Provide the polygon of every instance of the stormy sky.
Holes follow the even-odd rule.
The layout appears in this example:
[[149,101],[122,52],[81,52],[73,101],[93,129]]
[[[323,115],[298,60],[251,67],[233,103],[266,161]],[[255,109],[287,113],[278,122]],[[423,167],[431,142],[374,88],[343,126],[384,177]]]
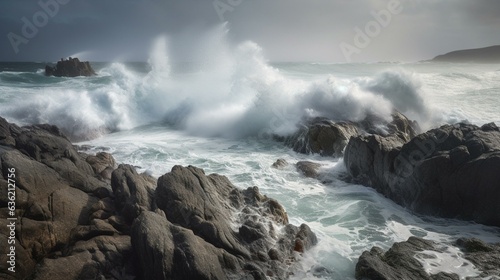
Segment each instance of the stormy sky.
[[228,29],[228,40],[235,44],[248,40],[254,41],[263,48],[266,58],[273,61],[341,62],[414,61],[431,58],[439,54],[458,49],[474,48],[500,44],[500,1],[494,0],[253,0],[1,0],[0,5],[0,61],[55,61],[62,57],[77,55],[85,60],[98,61],[146,61],[154,39],[164,33],[171,44],[171,60],[188,61],[192,56],[190,50],[203,47],[202,37],[210,30],[225,22]]

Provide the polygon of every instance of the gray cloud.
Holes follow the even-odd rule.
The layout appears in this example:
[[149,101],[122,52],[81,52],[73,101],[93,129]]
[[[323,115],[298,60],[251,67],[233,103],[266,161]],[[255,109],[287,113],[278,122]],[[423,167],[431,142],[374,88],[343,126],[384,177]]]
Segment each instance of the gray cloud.
[[[30,39],[28,43],[18,45],[19,53],[15,53],[7,35],[12,32],[22,37],[23,17],[33,20],[33,15],[42,10],[36,1],[2,0],[0,7],[0,61],[28,60],[33,61],[53,61],[65,56],[85,52],[85,58],[93,60],[146,60],[153,39],[160,34],[168,34],[171,43],[173,59],[185,60],[190,58],[189,49],[204,47],[196,45],[203,33],[221,22],[213,1],[185,0],[91,0],[85,1],[69,0],[69,4],[61,5],[57,14]],[[340,0],[242,0],[240,4],[223,13],[223,19],[228,22],[230,41],[252,40],[262,46],[267,57],[271,60],[281,60],[343,62],[347,60],[339,47],[342,42],[354,45],[355,27],[362,29],[374,19],[371,13],[386,9],[389,1],[375,0],[354,1]],[[382,29],[374,38],[370,38],[370,44],[351,56],[354,61],[418,60],[430,58],[438,54],[456,49],[478,47],[499,44],[498,29],[500,25],[500,0],[400,0],[403,11],[399,14],[393,15],[390,24]],[[45,3],[53,0],[40,0]],[[216,0],[224,3],[228,0]]]

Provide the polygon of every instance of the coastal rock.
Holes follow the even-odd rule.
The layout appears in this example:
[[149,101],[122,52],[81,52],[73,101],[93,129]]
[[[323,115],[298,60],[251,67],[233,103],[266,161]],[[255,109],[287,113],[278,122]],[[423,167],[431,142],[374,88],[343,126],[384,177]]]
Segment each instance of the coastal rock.
[[15,140],[12,136],[11,131],[11,127],[18,127],[8,123],[4,118],[0,117],[0,145],[7,146],[15,146]]
[[97,75],[91,66],[89,62],[82,62],[77,58],[71,58],[71,57],[67,60],[62,59],[58,61],[55,67],[49,66],[47,65],[45,68],[45,76],[67,77],[90,76]]
[[[0,118],[0,136],[4,141],[0,141],[0,158],[2,173],[0,183],[5,185],[2,191],[7,189],[7,178],[15,180],[16,206],[15,215],[18,219],[16,226],[16,274],[10,273],[5,265],[0,267],[0,279],[95,279],[101,277],[110,278],[113,274],[118,279],[125,279],[117,276],[131,275],[120,270],[126,269],[133,272],[134,265],[129,264],[131,248],[130,237],[125,236],[104,220],[110,216],[109,195],[100,196],[103,190],[111,190],[110,185],[100,179],[99,175],[86,160],[87,156],[78,153],[70,142],[55,126],[45,125],[26,126],[21,128]],[[7,194],[0,202],[1,213],[7,213]],[[1,227],[0,236],[6,236],[10,234],[7,227]],[[108,156],[108,164],[115,161]],[[13,173],[16,177],[2,177]],[[116,268],[121,271],[112,271]]]
[[359,125],[363,131],[369,134],[374,134],[386,137],[389,136],[394,135],[400,138],[403,142],[407,142],[411,139],[417,135],[420,130],[418,123],[410,120],[404,115],[400,111],[394,110],[391,114],[392,120],[389,122],[375,115],[369,115],[363,120],[359,124]]
[[[5,219],[9,216],[7,191],[11,172],[15,173],[16,211],[12,214],[19,219],[15,226],[16,240],[16,274],[8,271],[5,265],[0,267],[0,278],[5,279],[141,279],[264,279],[268,277],[285,280],[293,269],[294,261],[318,242],[315,235],[306,224],[299,227],[289,224],[285,209],[275,200],[262,195],[257,187],[239,190],[225,177],[216,174],[206,175],[200,168],[176,166],[157,181],[149,175],[139,174],[131,165],[121,165],[115,169],[116,162],[110,154],[87,155],[79,152],[56,127],[48,125],[18,127],[0,118],[0,161],[1,165],[0,184],[0,217]],[[0,238],[6,238],[11,234],[9,227],[1,227]],[[0,261],[7,263],[7,250],[2,246]],[[111,174],[107,177],[102,175],[105,171]]]
[[[374,279],[389,280],[410,279],[447,280],[462,279],[463,275],[458,275],[454,273],[441,272],[430,275],[424,267],[423,262],[434,261],[436,258],[435,254],[447,254],[447,245],[436,243],[435,242],[412,236],[406,241],[393,244],[391,248],[385,252],[380,247],[374,247],[369,251],[363,252],[356,265],[356,279]],[[461,250],[462,256],[464,258],[462,266],[469,266],[473,265],[478,269],[480,274],[477,277],[485,278],[495,276],[500,276],[500,244],[487,244],[478,239],[472,238],[460,238],[453,244]],[[471,276],[469,279],[476,279]]]
[[305,176],[311,178],[318,178],[319,174],[319,169],[320,169],[322,165],[320,164],[308,161],[300,161],[296,163],[296,167],[298,171],[302,173]]
[[488,244],[476,238],[461,238],[456,241],[456,245],[459,246],[464,254],[464,258],[468,260],[472,263],[482,272],[480,277],[484,278],[492,276],[496,276],[500,277],[500,244]]
[[343,155],[343,151],[348,142],[350,137],[360,134],[356,124],[344,122],[334,122],[334,121],[322,118],[315,118],[304,125],[293,135],[284,142],[289,146],[292,147],[294,151],[301,153],[317,153],[323,156],[331,156],[340,157]]
[[378,135],[366,135],[366,136],[352,137],[345,151],[344,162],[347,168],[349,175],[353,178],[355,182],[372,187],[381,193],[399,202],[398,197],[397,190],[392,190],[389,185],[388,170],[392,170],[392,164],[400,148],[403,146],[404,142],[400,137],[393,135],[385,137]]
[[116,163],[114,159],[111,154],[104,152],[99,152],[94,156],[90,155],[86,157],[86,161],[92,168],[96,174],[99,174],[101,179],[110,180],[111,180],[111,174],[116,168]]
[[135,168],[129,165],[120,165],[112,174],[111,183],[115,199],[116,210],[125,218],[128,223],[132,223],[135,218],[140,215],[141,212],[154,210],[156,208],[154,200],[154,191],[156,183],[156,179],[144,174],[140,175],[136,172]]
[[222,249],[217,248],[196,235],[191,231],[171,223],[162,215],[152,212],[144,212],[139,217],[134,224],[132,228],[132,244],[140,257],[140,264],[143,274],[143,279],[225,279],[227,278],[223,268],[240,269],[239,260]]
[[132,262],[132,248],[130,240],[130,236],[124,235],[109,236],[101,235],[89,240],[80,241],[64,251],[62,255],[55,257],[43,259],[37,268],[34,274],[34,279],[51,279],[56,280],[79,279],[135,279],[136,272],[135,267]]
[[[203,170],[192,166],[186,167],[174,166],[171,172],[159,177],[155,195],[156,203],[163,214],[144,212],[135,220],[132,232],[132,243],[143,255],[155,257],[158,265],[153,268],[149,260],[141,263],[144,278],[153,277],[161,277],[155,279],[185,279],[180,276],[204,277],[202,279],[219,279],[220,275],[241,279],[251,275],[257,279],[265,279],[266,274],[281,280],[287,277],[287,269],[280,261],[292,259],[295,253],[303,253],[317,243],[316,235],[305,225],[298,227],[289,224],[286,212],[278,202],[261,194],[256,186],[240,191],[225,177],[216,174],[206,175]],[[186,261],[193,268],[188,272],[178,271],[177,265],[184,268]],[[158,236],[151,235],[151,232],[158,232]],[[279,226],[284,226],[284,230],[278,230]],[[151,227],[147,232],[143,227]],[[192,256],[187,261],[184,256]],[[162,241],[155,241],[158,237]],[[180,273],[194,273],[188,275]],[[177,260],[183,263],[176,264]]]
[[281,158],[279,159],[271,165],[273,166],[271,167],[278,169],[282,169],[286,167],[287,165],[288,167],[288,163],[285,159],[281,159]]
[[285,144],[293,148],[294,151],[307,154],[312,153],[316,153],[325,156],[343,157],[344,151],[351,137],[368,134],[380,135],[384,137],[391,136],[396,136],[400,138],[402,142],[407,142],[418,134],[419,128],[416,121],[412,121],[396,110],[391,114],[392,120],[389,122],[375,115],[370,115],[358,123],[348,122],[337,122],[323,118],[315,118],[306,122],[299,128],[297,132],[285,139]]
[[419,213],[450,218],[458,218],[500,227],[500,205],[498,201],[500,194],[500,130],[492,123],[481,128],[471,124],[458,124],[456,125],[446,125],[419,135],[406,143],[398,137],[391,136],[385,137],[374,135],[353,137],[347,146],[344,160],[349,174],[355,181],[370,186],[394,201]]
[[374,247],[369,251],[365,251],[360,257],[356,266],[356,279],[377,279],[390,280],[403,279],[412,280],[431,279],[430,275],[426,272],[421,262],[414,257],[416,253],[426,250],[435,250],[435,245],[430,241],[415,237],[411,237],[405,242],[395,243],[386,253],[380,247]]

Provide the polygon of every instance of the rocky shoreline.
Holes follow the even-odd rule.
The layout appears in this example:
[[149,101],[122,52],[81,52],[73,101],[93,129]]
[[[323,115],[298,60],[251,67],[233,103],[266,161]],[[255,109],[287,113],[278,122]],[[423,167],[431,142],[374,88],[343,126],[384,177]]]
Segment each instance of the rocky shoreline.
[[356,182],[372,187],[385,196],[417,213],[448,218],[455,218],[472,221],[483,224],[500,227],[500,205],[497,201],[500,197],[500,130],[494,123],[486,124],[481,127],[462,123],[454,125],[446,125],[419,135],[406,142],[395,136],[364,135],[352,138],[346,148],[344,160],[348,172]]
[[[285,140],[285,144],[302,153],[315,153],[324,156],[344,157],[347,174],[345,180],[371,187],[388,198],[418,214],[471,221],[491,226],[500,227],[500,138],[500,130],[493,122],[480,127],[463,123],[447,125],[418,134],[418,125],[398,112],[394,112],[392,122],[382,122],[373,118],[359,123],[347,123],[318,118],[310,121],[301,126],[296,133]],[[467,239],[461,238],[450,244],[439,244],[417,237],[412,237],[407,241],[395,244],[386,252],[377,246],[361,255],[356,266],[356,279],[464,279],[461,275],[451,272],[430,273],[423,265],[419,254],[426,256],[424,252],[443,253],[443,246],[457,250],[468,262],[461,265],[475,266],[481,276],[490,279],[500,279],[500,256],[500,244],[487,244],[478,239]],[[297,170],[305,176],[321,180],[328,175],[319,163],[305,161],[295,163]],[[283,168],[287,163],[281,159],[272,165],[276,168]]]
[[[317,243],[316,236],[305,223],[298,227],[288,223],[287,213],[277,201],[260,193],[257,187],[239,190],[226,177],[215,174],[207,175],[200,168],[176,166],[158,180],[148,175],[140,174],[130,165],[117,165],[111,155],[103,152],[96,155],[81,154],[55,126],[43,125],[19,127],[0,118],[0,157],[2,170],[0,206],[3,220],[8,218],[7,179],[9,170],[15,170],[15,215],[17,219],[15,229],[15,243],[16,265],[14,274],[5,265],[8,260],[7,246],[3,246],[0,255],[0,278],[5,279],[238,279],[287,279],[301,255]],[[1,227],[0,238],[6,241],[10,233],[8,227]]]
[[[318,243],[317,237],[305,223],[299,227],[289,224],[287,214],[279,202],[260,193],[257,187],[239,190],[226,177],[216,174],[208,175],[200,168],[176,166],[168,173],[157,179],[145,174],[138,174],[134,167],[124,164],[118,165],[110,154],[103,152],[93,155],[82,153],[53,125],[39,125],[19,127],[0,117],[0,157],[2,172],[2,192],[7,192],[9,172],[15,169],[16,199],[16,274],[11,273],[6,266],[8,249],[2,247],[0,258],[0,278],[8,279],[286,279],[293,274],[301,255]],[[313,139],[319,135],[336,135],[334,139],[324,140],[345,145],[344,158],[350,179],[372,187],[384,195],[418,213],[471,220],[499,227],[496,200],[499,196],[499,187],[500,130],[492,123],[481,127],[465,124],[446,126],[417,135],[411,122],[400,114],[394,114],[392,122],[385,124],[387,129],[367,132],[366,126],[350,136],[349,140],[328,131],[340,131],[333,121],[320,120],[304,133]],[[452,272],[431,273],[420,261],[430,255],[444,252],[443,246],[456,249],[485,277],[500,276],[500,244],[487,244],[478,239],[458,239],[454,244],[441,244],[412,236],[408,241],[394,244],[387,252],[375,247],[361,255],[356,266],[356,279],[461,279],[460,275]],[[321,165],[313,162],[299,162],[294,166],[306,176],[319,179]],[[1,193],[0,205],[3,220],[8,218],[7,193]],[[7,240],[10,229],[1,227],[0,238]],[[285,160],[279,160],[272,166],[279,169],[289,165]],[[344,149],[337,146],[324,155],[334,156]],[[303,142],[311,148],[327,144],[314,141]],[[434,183],[446,188],[447,193],[433,191]],[[465,194],[470,201],[452,199]],[[473,190],[466,189],[476,179]]]

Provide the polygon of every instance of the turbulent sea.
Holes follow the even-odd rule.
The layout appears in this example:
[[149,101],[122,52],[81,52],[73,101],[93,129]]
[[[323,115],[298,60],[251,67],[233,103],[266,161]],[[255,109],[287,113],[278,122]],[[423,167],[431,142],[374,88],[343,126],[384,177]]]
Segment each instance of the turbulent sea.
[[[192,165],[203,168],[206,172],[224,174],[239,188],[258,186],[264,194],[274,198],[284,205],[293,224],[307,223],[319,237],[319,244],[304,255],[292,279],[314,278],[311,268],[320,265],[333,271],[327,279],[354,279],[355,264],[362,252],[376,246],[387,249],[395,242],[405,241],[413,235],[449,244],[459,237],[478,237],[489,242],[500,242],[500,229],[461,221],[415,215],[367,187],[342,182],[343,160],[298,154],[272,139],[271,135],[286,135],[296,130],[296,124],[306,117],[324,116],[337,120],[360,121],[370,112],[389,119],[392,109],[396,108],[419,123],[424,130],[444,124],[465,121],[479,125],[489,122],[500,124],[500,65],[420,63],[334,64],[295,63],[270,63],[265,60],[259,47],[252,43],[245,43],[236,48],[222,48],[195,63],[171,63],[167,56],[165,42],[159,39],[148,63],[91,63],[99,74],[94,77],[62,78],[43,76],[44,63],[0,63],[0,115],[20,125],[46,123],[57,125],[78,144],[92,146],[91,152],[104,150],[112,153],[118,162],[132,164],[140,170],[158,177],[169,171],[175,165]],[[463,277],[476,276],[478,272],[473,265],[462,259],[458,251],[451,247],[435,258],[420,256],[429,272],[436,273],[440,271],[455,272]],[[270,167],[280,157],[292,164],[302,159],[324,164],[323,171],[329,175],[327,184],[300,175],[292,165],[280,171]]]

